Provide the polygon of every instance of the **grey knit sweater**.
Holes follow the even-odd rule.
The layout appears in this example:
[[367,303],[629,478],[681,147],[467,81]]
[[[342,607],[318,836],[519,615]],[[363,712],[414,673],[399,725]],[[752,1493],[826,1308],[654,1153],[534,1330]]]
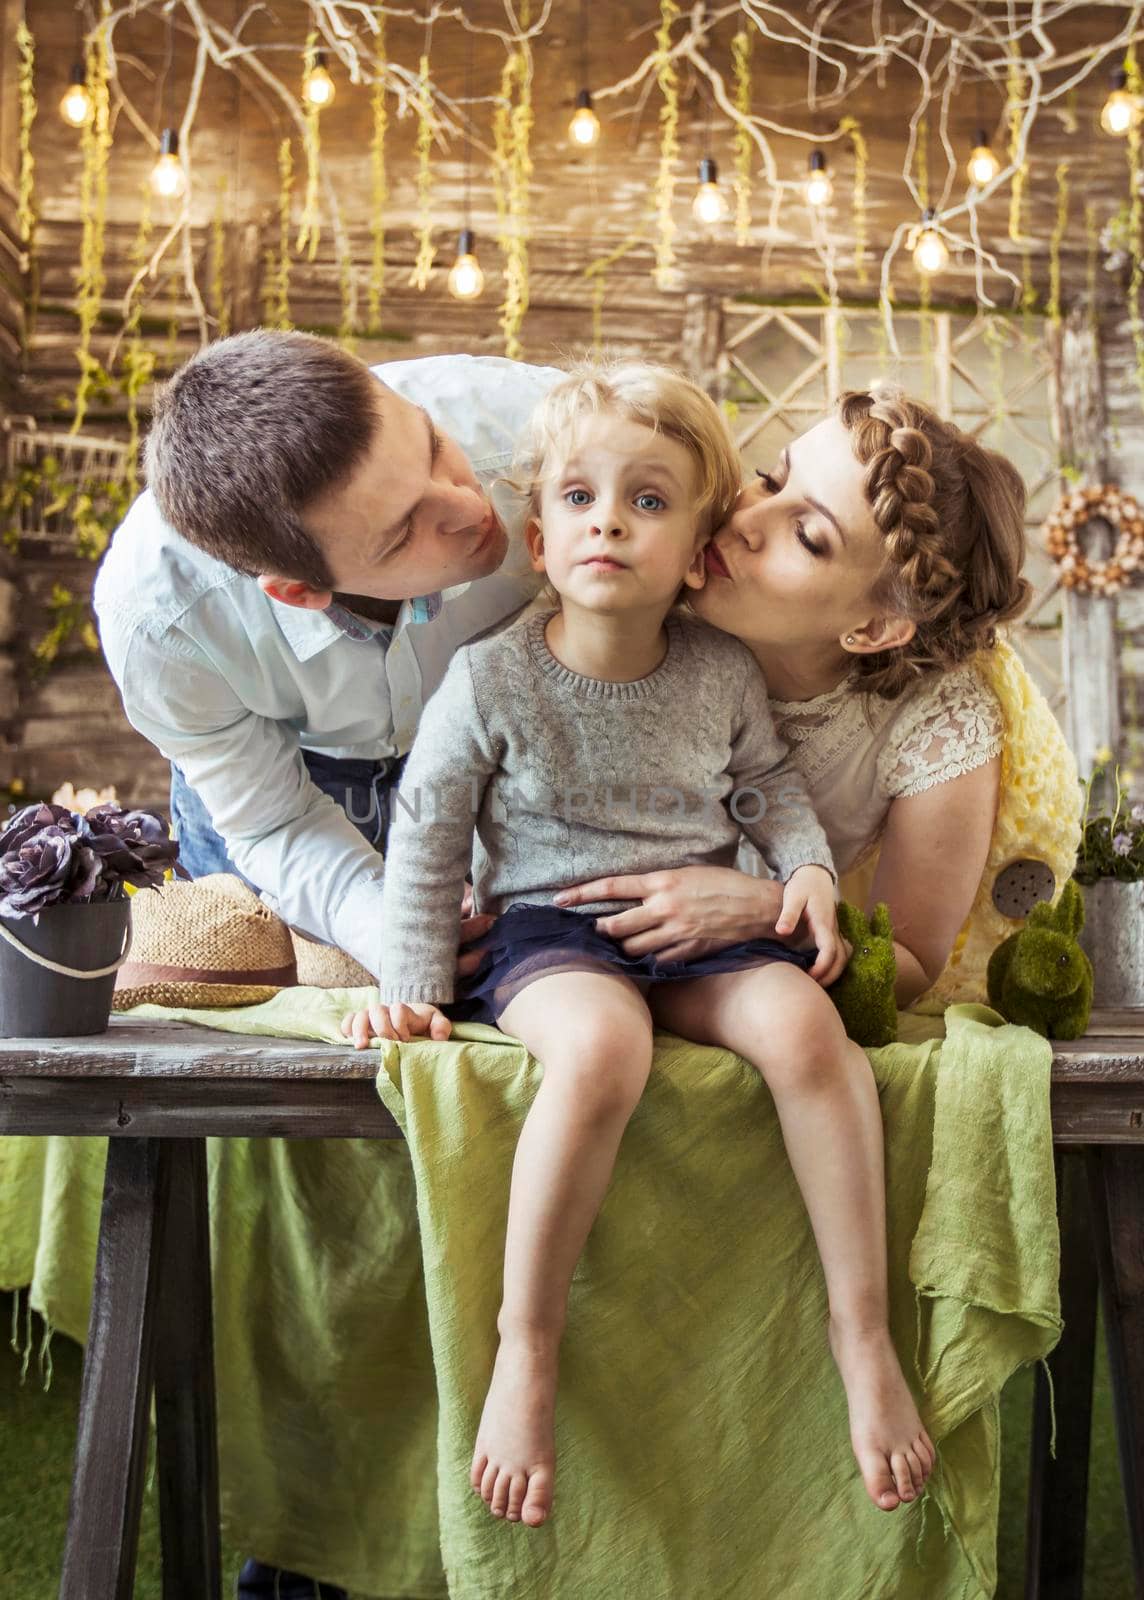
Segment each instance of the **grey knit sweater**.
[[[678,611],[667,617],[668,652],[652,674],[630,683],[588,679],[567,669],[550,653],[544,635],[550,613],[533,612],[500,633],[458,649],[438,690],[425,707],[394,806],[383,887],[380,1000],[441,1003],[453,998],[459,907],[470,862],[477,910],[499,914],[511,903],[549,904],[560,889],[604,875],[638,873],[693,864],[732,866],[741,834],[746,834],[781,879],[809,862],[833,869],[828,842],[810,806],[805,784],[775,733],[763,679],[754,658],[740,642]],[[607,901],[589,909],[603,912],[624,904]]]

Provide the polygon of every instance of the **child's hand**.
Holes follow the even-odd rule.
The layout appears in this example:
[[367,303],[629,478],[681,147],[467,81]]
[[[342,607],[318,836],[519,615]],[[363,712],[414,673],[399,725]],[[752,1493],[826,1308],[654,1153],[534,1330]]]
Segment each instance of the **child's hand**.
[[415,1037],[425,1037],[435,1040],[449,1039],[451,1032],[451,1021],[435,1005],[399,1003],[387,1005],[377,1002],[364,1009],[348,1014],[341,1022],[342,1035],[351,1038],[357,1050],[365,1049],[372,1037],[406,1042]]
[[839,932],[833,881],[829,872],[820,866],[808,865],[795,870],[784,886],[782,909],[776,925],[776,936],[783,938],[793,934],[803,916],[818,951],[815,963],[809,970],[810,975],[825,988],[841,974],[849,957],[849,948]]

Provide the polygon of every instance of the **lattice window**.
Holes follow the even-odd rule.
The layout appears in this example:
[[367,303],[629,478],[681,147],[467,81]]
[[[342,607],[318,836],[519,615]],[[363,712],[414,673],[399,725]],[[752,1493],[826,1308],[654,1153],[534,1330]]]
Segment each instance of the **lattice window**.
[[[1034,535],[1058,493],[1057,454],[1053,434],[1052,368],[1040,318],[1013,319],[976,313],[898,311],[893,318],[900,356],[888,351],[879,313],[874,308],[762,307],[724,303],[724,340],[719,366],[734,429],[748,467],[771,468],[785,445],[823,415],[839,392],[884,377],[897,381],[984,443],[1007,454],[1023,474],[1029,490],[1028,529]],[[1060,607],[1050,562],[1031,536],[1026,571],[1035,588],[1035,600],[1013,639],[1030,671],[1060,716],[1066,696],[1060,653]]]

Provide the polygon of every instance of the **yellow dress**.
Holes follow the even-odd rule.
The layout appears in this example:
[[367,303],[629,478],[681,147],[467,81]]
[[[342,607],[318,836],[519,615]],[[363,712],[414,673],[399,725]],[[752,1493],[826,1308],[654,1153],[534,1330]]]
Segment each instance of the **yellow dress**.
[[[1057,898],[1074,869],[1080,836],[1082,799],[1074,757],[1048,704],[1012,647],[1002,642],[975,657],[973,665],[999,703],[1003,728],[999,804],[985,872],[969,914],[941,975],[910,1009],[927,1014],[941,1014],[949,1003],[986,1000],[986,964],[995,947],[1021,925],[1037,898]],[[877,848],[841,878],[841,893],[854,903],[865,907],[878,857]]]

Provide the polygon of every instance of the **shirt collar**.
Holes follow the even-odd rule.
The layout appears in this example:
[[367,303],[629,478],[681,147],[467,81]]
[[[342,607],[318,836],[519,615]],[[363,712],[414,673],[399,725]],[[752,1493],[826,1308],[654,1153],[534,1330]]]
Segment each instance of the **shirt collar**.
[[280,630],[299,661],[307,661],[341,638],[366,639],[389,629],[395,635],[410,623],[431,622],[439,615],[446,598],[469,587],[465,585],[446,594],[436,593],[403,603],[395,625],[373,624],[334,602],[322,611],[287,605],[271,600]]

